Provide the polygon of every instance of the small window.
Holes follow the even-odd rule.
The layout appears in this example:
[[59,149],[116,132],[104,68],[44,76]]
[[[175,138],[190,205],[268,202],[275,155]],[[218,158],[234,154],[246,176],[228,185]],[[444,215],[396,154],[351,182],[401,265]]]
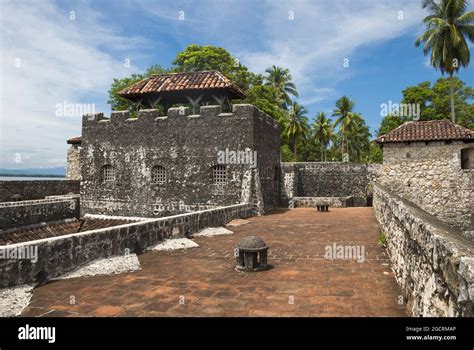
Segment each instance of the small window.
[[110,165],[104,165],[102,168],[102,178],[103,182],[111,182],[115,181],[115,175],[114,168]]
[[166,171],[164,167],[162,166],[154,166],[152,169],[151,175],[152,179],[152,183],[159,184],[165,184],[166,182]]
[[225,184],[227,181],[226,167],[222,165],[217,165],[213,167],[213,179],[215,184]]
[[470,147],[470,148],[461,149],[461,168],[464,169],[474,169],[474,147]]

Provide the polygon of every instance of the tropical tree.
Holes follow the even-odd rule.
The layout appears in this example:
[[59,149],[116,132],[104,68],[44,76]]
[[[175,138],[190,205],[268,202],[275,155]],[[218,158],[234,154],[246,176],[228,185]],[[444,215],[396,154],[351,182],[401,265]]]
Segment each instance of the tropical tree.
[[[371,134],[368,127],[365,123],[365,121],[361,119],[349,130],[349,136],[347,140],[348,150],[349,155],[352,156],[352,161],[362,161],[362,154],[368,154],[370,149],[370,142]],[[366,162],[369,159],[365,159]]]
[[266,69],[265,84],[273,87],[279,91],[281,99],[284,101],[283,108],[286,109],[292,105],[292,100],[290,95],[298,98],[298,93],[295,85],[292,81],[292,77],[288,69],[282,68],[274,65],[271,67]]
[[341,152],[344,157],[344,153],[349,154],[349,150],[348,139],[349,135],[356,127],[362,120],[362,116],[359,114],[352,111],[355,105],[355,102],[347,96],[343,96],[343,97],[336,101],[336,107],[333,111],[333,116],[337,117],[334,124],[335,127],[339,127],[339,131],[341,139]]
[[247,97],[243,102],[252,104],[271,116],[276,120],[284,127],[286,124],[288,115],[281,107],[282,101],[279,96],[279,92],[274,88],[270,86],[258,85],[254,85],[248,89],[246,93]]
[[159,65],[155,65],[148,67],[144,74],[133,74],[130,76],[119,79],[114,79],[108,92],[109,96],[108,104],[110,104],[112,110],[116,111],[123,110],[129,110],[133,112],[137,109],[137,104],[136,104],[130,100],[120,97],[118,94],[120,91],[152,75],[156,74],[160,74],[169,72],[170,71]]
[[201,46],[202,45],[190,44],[183,51],[178,53],[172,63],[174,66],[174,71],[181,72],[191,72],[209,70],[217,70],[245,90],[249,87],[252,73],[249,72],[247,67],[243,65],[233,56],[229,52],[223,48],[209,45]]
[[330,141],[334,140],[334,133],[333,124],[331,119],[326,117],[326,112],[321,112],[316,115],[315,120],[313,126],[313,137],[322,145],[321,150],[321,161],[326,161],[326,155],[328,146]]
[[378,137],[386,134],[404,123],[404,119],[398,116],[394,116],[389,114],[382,119],[379,129],[376,132],[376,136]]
[[454,82],[453,77],[454,73],[459,71],[460,67],[467,67],[470,60],[470,53],[466,37],[469,41],[474,42],[474,11],[466,12],[469,5],[469,0],[423,0],[422,7],[428,9],[430,14],[422,20],[426,26],[426,30],[415,42],[416,48],[424,42],[423,53],[426,55],[431,52],[430,63],[435,69],[439,68],[442,74],[448,73],[451,81],[450,90],[451,106],[451,119],[455,123]]
[[293,101],[288,113],[288,119],[285,132],[285,136],[289,139],[293,146],[294,157],[296,158],[297,152],[297,148],[298,142],[304,139],[308,136],[309,132],[308,117],[307,119],[306,115],[308,111],[305,107],[300,105],[296,102]]

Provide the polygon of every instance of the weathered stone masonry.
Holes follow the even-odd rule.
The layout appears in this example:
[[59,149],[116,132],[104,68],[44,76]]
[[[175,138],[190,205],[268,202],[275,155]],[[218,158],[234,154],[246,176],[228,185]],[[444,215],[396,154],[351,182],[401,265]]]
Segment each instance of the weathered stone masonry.
[[34,180],[32,181],[0,181],[0,202],[6,202],[16,200],[28,200],[43,199],[48,196],[63,195],[72,193],[79,194],[80,182],[75,180]]
[[0,203],[0,236],[1,234],[1,230],[15,227],[35,224],[43,222],[48,222],[57,221],[70,218],[79,218],[79,200],[78,196],[72,197],[54,198],[39,200],[33,200],[14,202],[6,202]]
[[377,168],[372,165],[338,162],[299,162],[295,163],[282,163],[281,167],[282,171],[282,176],[281,204],[287,207],[291,199],[296,206],[313,206],[318,203],[323,202],[327,203],[331,206],[341,207],[352,206],[363,206],[370,205],[371,191],[371,185]]
[[38,260],[35,264],[31,260],[7,259],[0,259],[0,288],[24,284],[41,283],[51,278],[59,276],[96,259],[131,253],[140,253],[147,248],[161,241],[165,238],[187,236],[204,228],[220,226],[236,218],[245,218],[255,215],[254,207],[249,203],[230,206],[162,218],[148,220],[96,230],[77,233],[22,243],[0,246],[0,256],[5,256],[7,250],[23,250],[31,248],[37,248]]
[[450,224],[455,226],[466,232],[474,230],[474,169],[461,169],[461,150],[469,147],[469,144],[459,141],[454,141],[447,143],[442,141],[438,142],[432,141],[428,145],[424,142],[413,142],[409,144],[389,143],[383,145],[384,161],[379,179],[380,183],[398,195],[409,200],[431,214]]
[[[105,119],[102,114],[83,117],[81,160],[81,213],[152,217],[157,217],[215,207],[249,202],[255,205],[261,214],[277,205],[278,196],[279,146],[279,124],[252,105],[233,105],[233,113],[221,113],[221,106],[201,106],[199,115],[189,115],[189,108],[169,108],[167,116],[159,115],[158,110],[140,110],[137,118],[131,119],[128,112],[113,112],[110,119]],[[256,151],[258,160],[256,169],[248,164],[225,164],[227,180],[225,184],[216,184],[213,179],[213,169],[218,163],[218,151]],[[166,183],[158,184],[152,182],[152,168],[160,166],[166,174]],[[103,181],[103,166],[112,167],[115,177],[114,181]]]
[[409,201],[394,194],[384,187],[376,185],[374,191],[374,209],[375,215],[387,239],[387,249],[397,281],[401,287],[407,302],[408,311],[414,316],[474,316],[474,243],[462,236],[460,231],[446,224],[418,207]]
[[67,152],[67,160],[66,179],[71,180],[80,180],[80,146],[74,144],[69,147],[69,148]]

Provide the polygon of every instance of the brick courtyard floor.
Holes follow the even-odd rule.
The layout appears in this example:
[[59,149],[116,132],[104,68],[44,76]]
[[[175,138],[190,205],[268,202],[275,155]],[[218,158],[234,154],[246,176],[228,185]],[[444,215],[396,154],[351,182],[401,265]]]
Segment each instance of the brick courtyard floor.
[[[139,257],[142,270],[131,273],[56,281],[35,289],[30,305],[23,311],[22,316],[240,316],[405,316],[405,306],[396,303],[400,293],[384,251],[378,244],[379,230],[371,208],[356,208],[334,209],[327,213],[321,213],[309,208],[278,210],[267,216],[250,218],[248,224],[230,228],[235,234],[222,236],[192,238],[201,247],[169,252],[147,252]],[[239,273],[234,270],[233,248],[236,242],[246,235],[259,235],[270,247],[269,264],[274,265],[272,269],[256,273]],[[334,243],[340,245],[365,246],[365,260],[361,263],[354,260],[329,260],[324,258],[325,247]],[[75,304],[71,305],[71,295],[75,300]]]

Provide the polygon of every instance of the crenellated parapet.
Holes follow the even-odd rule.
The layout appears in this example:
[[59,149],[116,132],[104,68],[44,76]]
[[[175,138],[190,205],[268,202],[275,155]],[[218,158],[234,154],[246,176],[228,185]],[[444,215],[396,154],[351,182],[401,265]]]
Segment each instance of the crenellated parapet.
[[154,122],[158,123],[173,118],[201,119],[218,117],[227,118],[249,118],[253,117],[263,122],[276,129],[280,128],[279,123],[271,117],[254,106],[250,104],[238,104],[233,106],[232,113],[222,111],[222,107],[218,105],[200,106],[200,114],[192,114],[190,107],[175,107],[169,108],[166,115],[162,115],[159,109],[145,109],[139,110],[136,117],[132,117],[129,111],[113,111],[108,119],[103,113],[87,114],[83,116],[83,126],[101,124],[119,125],[127,123],[133,124],[137,124]]

